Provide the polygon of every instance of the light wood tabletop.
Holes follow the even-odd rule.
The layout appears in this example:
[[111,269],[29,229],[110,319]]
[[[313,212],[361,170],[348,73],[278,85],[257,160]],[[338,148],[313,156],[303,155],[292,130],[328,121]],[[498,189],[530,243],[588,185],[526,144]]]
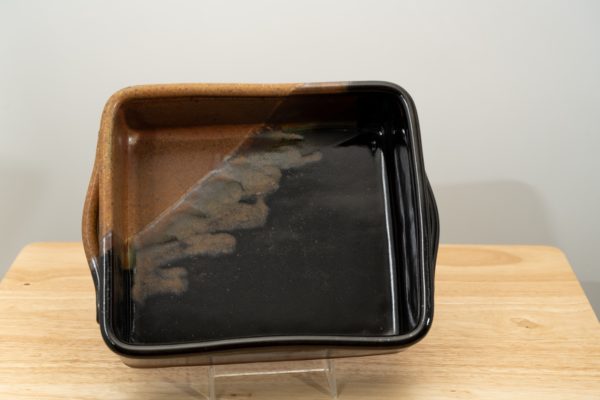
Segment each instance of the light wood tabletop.
[[[458,246],[441,246],[436,273],[435,317],[432,329],[424,340],[398,354],[340,360],[336,362],[340,399],[392,399],[415,398],[438,399],[562,399],[573,398],[600,399],[600,326],[565,256],[559,249],[537,246]],[[103,343],[95,319],[94,288],[80,243],[36,243],[24,248],[0,284],[0,399],[204,399],[206,394],[206,367],[183,367],[163,369],[135,369],[127,367]],[[221,378],[217,382],[217,393],[221,399],[328,399],[326,379],[316,372],[275,376]]]

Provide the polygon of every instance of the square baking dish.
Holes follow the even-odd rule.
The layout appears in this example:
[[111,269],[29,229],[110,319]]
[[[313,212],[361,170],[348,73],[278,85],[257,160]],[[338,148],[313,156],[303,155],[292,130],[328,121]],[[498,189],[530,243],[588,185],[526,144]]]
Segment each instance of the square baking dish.
[[418,341],[430,328],[433,310],[433,278],[438,239],[438,218],[433,195],[424,170],[416,111],[406,91],[385,81],[322,84],[209,84],[153,85],[128,88],[116,93],[108,102],[103,113],[95,164],[84,210],[83,240],[96,287],[98,319],[105,342],[131,366],[160,366],[337,357],[393,352]]

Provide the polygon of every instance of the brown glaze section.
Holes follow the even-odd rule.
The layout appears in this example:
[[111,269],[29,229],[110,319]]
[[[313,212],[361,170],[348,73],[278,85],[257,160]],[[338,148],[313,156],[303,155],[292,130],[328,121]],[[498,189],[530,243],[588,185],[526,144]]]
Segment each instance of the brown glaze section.
[[229,126],[189,127],[138,132],[130,131],[128,135],[127,179],[128,191],[127,222],[127,237],[131,236],[142,229],[186,193],[188,189],[222,162],[224,158],[239,146],[247,136],[257,129],[259,125],[236,125]]
[[103,113],[99,143],[100,150],[99,185],[100,210],[99,235],[103,237],[114,229],[121,232],[114,224],[123,219],[118,213],[123,210],[113,210],[113,198],[124,198],[124,185],[119,181],[119,177],[127,176],[123,172],[124,163],[122,150],[126,148],[125,139],[128,135],[129,126],[123,113],[128,101],[146,101],[159,99],[180,98],[186,98],[191,99],[205,96],[260,95],[283,95],[289,92],[295,85],[223,85],[184,84],[182,85],[154,85],[128,88],[118,92],[110,98]]

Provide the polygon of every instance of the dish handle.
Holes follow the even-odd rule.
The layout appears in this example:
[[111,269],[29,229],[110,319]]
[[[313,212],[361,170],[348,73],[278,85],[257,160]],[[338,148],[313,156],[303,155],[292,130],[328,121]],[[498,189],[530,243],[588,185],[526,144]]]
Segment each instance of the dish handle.
[[99,278],[99,267],[98,263],[99,249],[98,233],[99,211],[99,183],[98,162],[97,158],[93,168],[87,192],[83,210],[82,223],[82,237],[84,250],[92,276],[96,293],[98,292]]

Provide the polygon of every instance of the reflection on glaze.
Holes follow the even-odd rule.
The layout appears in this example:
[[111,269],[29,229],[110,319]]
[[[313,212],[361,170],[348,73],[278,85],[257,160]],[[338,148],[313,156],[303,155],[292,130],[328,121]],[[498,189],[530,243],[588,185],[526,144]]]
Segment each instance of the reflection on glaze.
[[278,189],[283,170],[299,167],[322,159],[319,151],[307,151],[303,145],[303,136],[289,133],[266,131],[253,136],[233,155],[225,160],[222,165],[203,178],[173,205],[131,239],[131,253],[134,258],[135,274],[132,297],[135,302],[142,302],[149,296],[161,293],[179,294],[187,289],[187,270],[174,264],[182,258],[198,256],[217,256],[234,252],[237,239],[230,233],[237,230],[257,228],[266,225],[269,209],[265,202],[267,196]]

